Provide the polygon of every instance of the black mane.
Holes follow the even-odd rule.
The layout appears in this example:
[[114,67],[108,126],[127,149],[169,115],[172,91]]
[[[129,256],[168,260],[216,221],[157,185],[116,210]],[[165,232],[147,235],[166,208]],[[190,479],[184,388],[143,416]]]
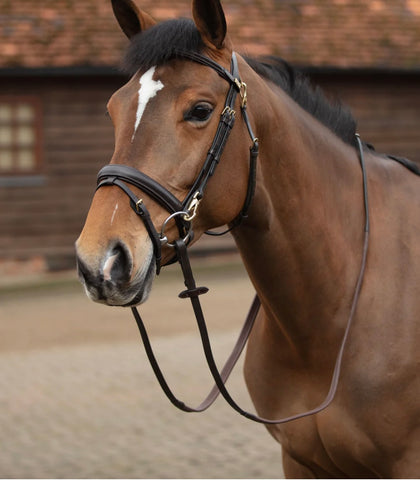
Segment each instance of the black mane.
[[[261,76],[279,86],[304,109],[311,114],[347,143],[354,144],[354,137],[356,129],[356,123],[349,110],[338,103],[333,103],[327,99],[319,87],[314,88],[306,77],[283,60],[275,57],[268,57],[262,61],[250,58],[245,58],[249,65]],[[181,50],[197,53],[202,53],[205,47],[193,21],[188,19],[175,19],[158,24],[133,37],[124,60],[123,67],[126,72],[133,76],[140,68],[147,70],[155,65],[159,66],[177,56],[177,52]]]
[[320,87],[312,85],[309,78],[282,59],[277,57],[266,57],[263,61],[250,58],[246,58],[247,63],[261,76],[272,82],[282,88],[299,105],[326,126],[340,138],[347,143],[354,145],[356,129],[356,122],[350,111],[350,109],[337,101],[333,102],[327,98]]

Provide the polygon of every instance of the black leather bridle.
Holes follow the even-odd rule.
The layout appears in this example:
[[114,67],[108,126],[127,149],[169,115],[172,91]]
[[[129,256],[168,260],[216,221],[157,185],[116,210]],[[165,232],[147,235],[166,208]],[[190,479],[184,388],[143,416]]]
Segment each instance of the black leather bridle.
[[[176,397],[167,384],[153,352],[144,324],[136,308],[132,306],[132,311],[138,326],[148,358],[158,381],[169,400],[178,408],[187,412],[200,412],[206,410],[216,399],[220,393],[232,408],[245,417],[256,422],[267,424],[280,424],[318,413],[326,408],[334,399],[338,384],[344,350],[360,294],[366,264],[369,241],[369,214],[367,180],[362,141],[356,134],[356,140],[363,177],[364,207],[365,213],[364,241],[361,265],[345,331],[336,360],[328,394],[322,403],[315,408],[302,413],[279,419],[266,419],[242,409],[233,399],[225,387],[225,383],[237,361],[247,341],[260,307],[260,300],[255,297],[239,337],[231,354],[220,373],[214,359],[199,296],[207,292],[208,288],[196,286],[187,251],[187,246],[193,235],[191,223],[197,212],[198,206],[203,197],[207,184],[219,162],[228,137],[235,120],[235,102],[239,93],[241,97],[241,112],[251,138],[249,177],[246,196],[241,212],[231,223],[228,231],[240,223],[247,215],[255,191],[256,167],[259,145],[251,127],[247,113],[247,97],[246,84],[240,80],[236,55],[232,54],[231,68],[230,72],[206,56],[188,52],[178,52],[177,56],[196,62],[214,69],[230,85],[215,137],[208,153],[202,169],[185,199],[181,202],[169,191],[150,177],[131,167],[124,165],[108,165],[101,169],[98,175],[98,189],[104,186],[117,186],[128,195],[132,209],[142,220],[153,243],[157,275],[161,267],[161,245],[168,245],[174,248],[183,272],[186,289],[178,295],[182,298],[190,298],[195,315],[208,365],[214,380],[215,385],[206,398],[198,407],[190,407]],[[170,213],[158,233],[142,200],[137,197],[127,184],[131,184],[146,193]],[[172,218],[176,221],[180,237],[170,244],[165,234],[165,226]]]
[[[231,223],[229,230],[240,223],[247,216],[255,188],[256,168],[259,146],[258,141],[253,132],[247,113],[247,99],[246,84],[240,80],[236,54],[232,53],[231,68],[230,72],[209,58],[203,55],[179,50],[176,55],[212,68],[231,85],[228,92],[215,136],[202,168],[199,174],[185,199],[181,202],[169,191],[153,179],[137,169],[125,165],[111,164],[104,167],[100,170],[97,180],[97,189],[104,186],[115,185],[124,191],[130,199],[130,204],[135,213],[141,218],[147,230],[153,245],[156,264],[156,273],[159,274],[161,267],[161,246],[167,244],[176,248],[174,243],[169,243],[164,231],[169,220],[174,219],[178,227],[180,237],[188,244],[192,237],[193,232],[191,223],[197,212],[197,208],[203,197],[207,185],[219,162],[227,140],[234,125],[236,115],[235,106],[237,95],[241,95],[241,112],[251,138],[249,176],[247,192],[241,212]],[[137,197],[127,184],[133,185],[148,195],[171,214],[164,222],[160,234],[156,230],[146,206],[143,201]]]

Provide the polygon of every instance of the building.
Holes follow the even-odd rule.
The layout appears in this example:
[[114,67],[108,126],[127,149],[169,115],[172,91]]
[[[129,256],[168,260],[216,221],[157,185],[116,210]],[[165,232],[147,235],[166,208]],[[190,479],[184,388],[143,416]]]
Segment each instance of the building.
[[[16,2],[0,0],[0,261],[41,259],[47,269],[56,270],[74,265],[74,242],[82,227],[94,189],[96,174],[100,167],[109,162],[113,148],[113,127],[105,114],[107,100],[127,79],[118,71],[119,60],[127,42],[116,23],[108,0],[20,0]],[[253,55],[279,55],[308,72],[315,82],[350,105],[358,121],[360,134],[380,151],[403,155],[420,163],[420,0],[241,0],[223,0],[229,31],[238,51]],[[186,0],[142,0],[139,4],[157,20],[190,15],[190,2]],[[219,244],[217,248],[229,248],[230,242]]]

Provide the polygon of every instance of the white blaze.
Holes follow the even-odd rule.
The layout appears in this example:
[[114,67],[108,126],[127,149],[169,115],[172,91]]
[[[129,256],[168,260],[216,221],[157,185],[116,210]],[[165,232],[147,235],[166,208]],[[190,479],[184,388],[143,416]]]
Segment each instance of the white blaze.
[[140,87],[138,93],[138,104],[134,129],[132,140],[133,141],[137,130],[146,107],[150,99],[156,96],[157,92],[164,88],[163,84],[160,80],[156,81],[152,79],[156,68],[156,66],[153,66],[147,71],[142,75],[139,81]]
[[117,202],[114,209],[111,219],[111,227],[114,221],[115,216],[119,207],[118,202]]

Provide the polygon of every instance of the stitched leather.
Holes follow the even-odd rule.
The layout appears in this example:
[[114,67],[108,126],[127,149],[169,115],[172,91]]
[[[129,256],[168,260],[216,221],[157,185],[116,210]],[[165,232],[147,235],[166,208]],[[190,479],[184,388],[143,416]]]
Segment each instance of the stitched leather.
[[100,188],[102,181],[109,177],[116,177],[125,182],[132,184],[154,199],[168,211],[172,213],[183,210],[181,202],[170,192],[153,179],[142,172],[136,169],[126,165],[110,164],[105,166],[99,171],[97,179],[98,183],[98,188]]
[[[142,220],[150,238],[153,246],[156,265],[156,275],[160,274],[161,264],[161,244],[159,235],[155,228],[148,211],[146,207],[143,203],[121,179],[123,177],[109,176],[101,176],[98,184],[97,189],[107,185],[110,186],[116,185],[125,192],[130,199],[130,205],[133,210]],[[100,173],[104,170],[103,168]],[[115,169],[111,171],[115,171]]]

